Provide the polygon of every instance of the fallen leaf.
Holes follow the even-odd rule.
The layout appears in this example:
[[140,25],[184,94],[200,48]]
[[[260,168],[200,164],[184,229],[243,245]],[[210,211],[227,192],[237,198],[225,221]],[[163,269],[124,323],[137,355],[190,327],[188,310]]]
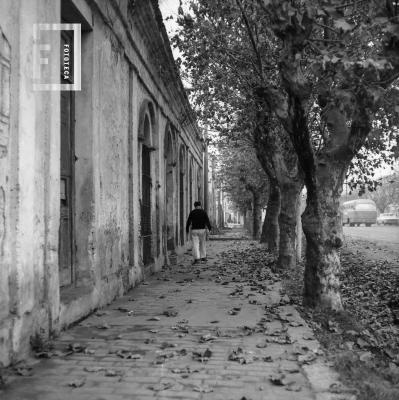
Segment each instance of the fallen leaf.
[[[53,352],[43,351],[44,352],[39,352],[35,353],[35,357],[38,358],[49,359],[53,357]],[[66,354],[66,355],[71,354],[73,353],[71,352],[67,353]]]
[[200,343],[202,343],[215,340],[217,339],[217,337],[210,334],[206,334],[202,336],[201,335],[200,341],[199,339]]
[[101,324],[96,326],[97,329],[101,329],[105,330],[106,329],[110,329],[110,325],[105,322]]
[[85,346],[79,343],[72,343],[68,345],[67,350],[71,351],[75,353],[77,353],[84,352],[87,348],[87,346]]
[[121,376],[123,375],[123,371],[118,371],[110,369],[106,370],[105,371],[105,376],[108,377],[114,377]]
[[104,368],[100,367],[93,367],[87,366],[89,367],[84,367],[84,371],[87,372],[93,373],[100,372],[104,370]]
[[120,307],[117,308],[116,310],[117,310],[124,313],[128,313],[130,310],[129,308],[120,306]]
[[305,340],[315,340],[315,338],[313,334],[314,333],[306,333],[301,337]]
[[298,358],[298,362],[302,364],[308,364],[312,362],[317,358],[316,354],[312,353],[310,353],[303,355],[299,355]]
[[212,352],[208,347],[205,351],[201,352],[193,352],[193,359],[197,361],[204,362],[206,362],[210,359],[212,355]]
[[240,363],[241,364],[248,364],[253,362],[258,358],[256,357],[255,357],[253,352],[248,351],[244,351],[241,347],[236,348],[238,349],[232,351],[228,357],[229,362],[230,361],[235,361]]
[[197,392],[204,393],[208,393],[213,392],[213,389],[208,386],[194,386],[193,390]]
[[289,324],[291,327],[298,327],[303,326],[303,323],[295,321],[290,321]]
[[68,386],[75,388],[79,388],[83,386],[86,382],[86,379],[84,378],[80,379],[77,379],[68,383]]
[[16,367],[14,370],[17,375],[24,376],[33,376],[32,367]]
[[178,315],[178,311],[174,310],[167,310],[163,312],[163,316],[164,315],[168,317],[176,317]]
[[283,371],[291,374],[295,373],[299,373],[300,371],[299,367],[297,366],[286,366],[281,368]]
[[171,348],[177,347],[177,344],[165,342],[162,342],[160,345],[161,350],[162,349]]
[[283,386],[286,384],[283,381],[285,377],[285,375],[283,374],[271,374],[269,378],[272,383],[277,386]]
[[149,389],[157,392],[167,390],[173,387],[175,385],[171,382],[164,382],[166,383],[161,383],[154,385],[148,387]]
[[110,314],[106,311],[98,311],[94,314],[99,317],[104,316]]

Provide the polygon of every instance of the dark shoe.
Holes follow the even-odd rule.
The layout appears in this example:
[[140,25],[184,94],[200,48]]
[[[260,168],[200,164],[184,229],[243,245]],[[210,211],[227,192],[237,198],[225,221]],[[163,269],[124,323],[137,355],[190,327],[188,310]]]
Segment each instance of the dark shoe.
[[202,263],[203,262],[206,262],[207,260],[207,258],[201,258]]
[[200,261],[199,259],[195,259],[192,263],[192,265],[198,264]]

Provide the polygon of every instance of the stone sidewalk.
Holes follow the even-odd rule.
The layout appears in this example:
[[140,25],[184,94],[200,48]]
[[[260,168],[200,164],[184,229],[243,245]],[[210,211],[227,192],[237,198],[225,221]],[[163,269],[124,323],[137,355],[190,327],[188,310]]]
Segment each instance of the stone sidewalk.
[[251,400],[347,400],[355,398],[343,393],[336,375],[326,363],[312,332],[282,292],[279,280],[269,272],[263,281],[240,281],[235,273],[242,267],[240,261],[228,261],[237,268],[230,271],[223,254],[256,245],[248,241],[208,241],[209,259],[207,264],[191,266],[191,257],[187,254],[184,261],[157,274],[108,307],[99,311],[62,334],[56,342],[50,359],[30,360],[20,365],[19,373],[26,376],[15,377],[0,394],[1,400],[76,400],[179,399]]

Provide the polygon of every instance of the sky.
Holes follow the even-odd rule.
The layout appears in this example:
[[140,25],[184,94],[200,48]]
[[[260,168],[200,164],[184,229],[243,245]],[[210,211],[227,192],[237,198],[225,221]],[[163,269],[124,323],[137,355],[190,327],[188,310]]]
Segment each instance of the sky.
[[[176,32],[177,26],[176,21],[178,14],[178,9],[180,0],[159,0],[159,5],[163,18],[164,22],[169,38]],[[182,57],[182,56],[178,49],[172,46],[172,51],[175,59]],[[190,87],[189,83],[183,80],[184,87]],[[172,16],[172,19],[167,19],[165,18]]]
[[[164,20],[165,25],[168,32],[170,31],[168,30],[174,29],[176,17],[177,17],[177,13],[179,5],[179,0],[159,0],[159,4]],[[165,21],[165,18],[169,16],[173,16],[172,20]]]

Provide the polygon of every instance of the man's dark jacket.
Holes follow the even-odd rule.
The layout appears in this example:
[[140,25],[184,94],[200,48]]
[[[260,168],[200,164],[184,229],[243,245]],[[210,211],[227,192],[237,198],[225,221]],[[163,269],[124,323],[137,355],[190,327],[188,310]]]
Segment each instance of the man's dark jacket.
[[189,214],[186,226],[186,231],[188,234],[190,225],[192,229],[205,229],[207,226],[210,232],[211,230],[211,226],[207,213],[202,209],[194,209]]

